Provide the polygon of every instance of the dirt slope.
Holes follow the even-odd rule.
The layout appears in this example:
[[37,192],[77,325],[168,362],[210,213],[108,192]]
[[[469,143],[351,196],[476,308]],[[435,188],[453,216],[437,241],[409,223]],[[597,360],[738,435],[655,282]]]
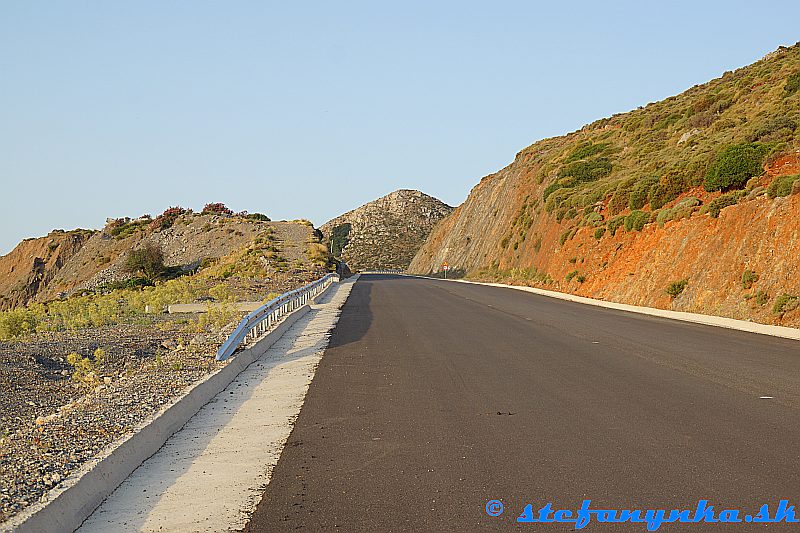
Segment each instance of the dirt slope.
[[[800,173],[800,101],[800,79],[800,46],[777,50],[759,62],[677,96],[587,126],[569,135],[540,141],[520,152],[511,165],[481,180],[465,202],[435,228],[408,268],[413,273],[437,273],[445,260],[458,275],[533,285],[614,301],[800,326],[798,264],[800,253],[800,182],[786,177]],[[730,146],[753,148],[761,161],[737,182],[720,188],[709,186],[709,178],[742,169],[741,158],[727,168],[721,163]],[[687,279],[684,290],[673,298],[666,291],[671,284]],[[699,109],[708,114],[695,121]]]

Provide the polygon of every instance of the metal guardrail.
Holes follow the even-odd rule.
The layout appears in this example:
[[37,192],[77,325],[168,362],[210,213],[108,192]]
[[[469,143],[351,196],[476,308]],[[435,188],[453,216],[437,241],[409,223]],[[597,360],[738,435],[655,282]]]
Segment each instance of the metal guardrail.
[[301,307],[323,291],[332,283],[339,281],[339,274],[331,273],[315,281],[296,290],[285,293],[270,301],[246,316],[242,320],[234,331],[225,341],[219,349],[215,360],[222,361],[230,357],[243,342],[249,339],[254,340],[265,333],[285,315]]

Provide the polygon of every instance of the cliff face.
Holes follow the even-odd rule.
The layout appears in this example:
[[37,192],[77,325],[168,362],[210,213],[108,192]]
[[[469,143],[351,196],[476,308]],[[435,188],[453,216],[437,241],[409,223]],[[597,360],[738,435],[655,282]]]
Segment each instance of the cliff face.
[[442,262],[448,261],[452,272],[473,278],[531,285],[619,302],[800,326],[800,280],[798,274],[800,251],[800,176],[800,49],[797,45],[771,54],[755,64],[661,102],[596,122],[568,135],[541,141],[520,152],[511,165],[482,180],[453,214],[436,227],[409,266],[410,273],[439,273]]
[[398,190],[329,221],[319,228],[330,246],[332,238],[335,255],[340,255],[353,271],[376,269],[405,269],[434,226],[451,212],[453,208],[432,197],[415,190]]
[[93,232],[88,230],[76,230],[71,232],[55,231],[44,237],[24,240],[11,252],[0,258],[0,311],[23,305],[32,299],[57,276],[60,271],[81,249],[92,236]]

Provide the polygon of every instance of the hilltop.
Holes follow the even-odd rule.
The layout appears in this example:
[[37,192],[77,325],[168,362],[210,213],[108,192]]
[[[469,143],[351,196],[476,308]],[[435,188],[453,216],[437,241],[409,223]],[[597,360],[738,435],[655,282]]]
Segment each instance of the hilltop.
[[405,269],[436,224],[452,212],[453,208],[434,198],[419,191],[400,189],[331,220],[320,227],[326,242],[331,245],[335,256],[340,256],[353,270],[390,269]]
[[264,249],[258,258],[268,281],[288,278],[295,273],[305,280],[308,272],[317,270],[328,261],[317,256],[319,249],[309,255],[310,247],[320,238],[308,221],[274,222],[259,214],[234,213],[220,204],[211,204],[202,212],[197,213],[179,207],[171,208],[155,218],[146,215],[141,217],[108,219],[102,230],[55,230],[46,236],[24,240],[7,255],[0,257],[0,310],[23,306],[31,302],[46,302],[80,294],[108,291],[135,277],[125,266],[131,252],[152,245],[161,250],[164,265],[173,277],[194,272],[224,260],[258,241],[270,241],[270,250]]
[[800,45],[780,48],[759,61],[667,99],[591,123],[576,132],[539,141],[519,152],[511,165],[483,179],[472,190],[467,200],[434,230],[411,264],[410,272],[435,274],[444,260],[461,276],[535,285],[607,300],[799,326],[800,314],[794,311],[800,301],[796,259],[800,253],[800,195],[800,115]]

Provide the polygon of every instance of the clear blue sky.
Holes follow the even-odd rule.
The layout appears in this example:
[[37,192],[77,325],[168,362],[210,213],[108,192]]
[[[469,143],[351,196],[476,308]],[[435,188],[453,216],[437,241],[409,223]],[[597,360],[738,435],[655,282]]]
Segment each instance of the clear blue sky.
[[665,97],[749,63],[778,47],[800,41],[800,3],[796,0],[761,3],[735,1],[619,2],[393,2],[137,1],[133,2],[8,0],[0,3],[0,175],[3,201],[0,213],[0,254],[8,252],[21,238],[45,234],[52,228],[101,227],[108,216],[155,215],[172,204],[199,209],[207,202],[222,201],[235,210],[262,211],[275,219],[308,217],[316,224],[398,188],[417,188],[457,206],[481,177],[505,166],[520,149],[539,139],[575,130],[585,123]]

